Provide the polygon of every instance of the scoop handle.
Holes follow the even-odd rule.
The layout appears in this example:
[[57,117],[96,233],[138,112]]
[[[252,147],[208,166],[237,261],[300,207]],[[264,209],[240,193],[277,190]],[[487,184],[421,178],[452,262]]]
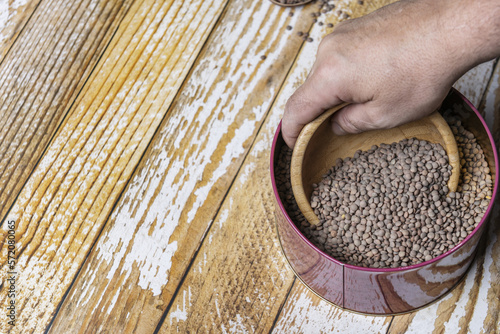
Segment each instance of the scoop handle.
[[310,205],[310,201],[307,197],[304,188],[302,170],[304,156],[311,138],[314,134],[320,125],[336,112],[349,104],[350,103],[343,103],[332,108],[326,111],[305,126],[301,131],[296,142],[292,153],[291,166],[291,184],[293,193],[298,206],[301,212],[311,225],[318,225],[320,221]]

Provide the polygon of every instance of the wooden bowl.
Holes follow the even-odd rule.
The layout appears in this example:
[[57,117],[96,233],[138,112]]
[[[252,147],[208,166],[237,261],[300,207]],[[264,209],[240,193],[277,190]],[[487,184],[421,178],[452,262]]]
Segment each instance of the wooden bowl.
[[477,246],[486,229],[488,220],[498,189],[498,176],[499,172],[497,150],[492,136],[480,114],[467,99],[453,89],[444,102],[442,108],[464,109],[459,113],[463,126],[472,132],[482,147],[488,162],[493,182],[492,197],[484,215],[481,220],[465,239],[443,254],[428,261],[406,267],[375,269],[346,264],[325,253],[305,237],[291,217],[293,213],[286,210],[276,183],[275,174],[278,168],[278,158],[281,150],[286,148],[281,132],[281,123],[278,127],[272,145],[270,167],[272,186],[274,194],[276,226],[278,239],[285,258],[294,274],[314,293],[329,303],[345,310],[372,315],[392,315],[410,312],[422,308],[447,294],[462,280],[475,256]]
[[318,184],[331,167],[335,165],[336,160],[352,157],[357,150],[369,150],[373,145],[390,144],[406,139],[416,138],[441,145],[447,153],[452,172],[447,185],[450,191],[456,191],[460,174],[460,160],[456,141],[449,126],[439,112],[435,111],[428,117],[390,129],[369,131],[358,134],[335,136],[331,130],[329,119],[333,113],[347,105],[343,104],[329,110],[304,127],[298,138],[293,151],[291,166],[291,183],[294,195],[298,205],[307,220],[314,225],[319,225],[319,219],[311,207],[310,202],[313,191],[313,184]]

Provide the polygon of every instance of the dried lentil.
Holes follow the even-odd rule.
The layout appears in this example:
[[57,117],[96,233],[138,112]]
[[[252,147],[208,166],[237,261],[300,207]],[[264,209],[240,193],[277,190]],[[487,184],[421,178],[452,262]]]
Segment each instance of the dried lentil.
[[305,236],[325,252],[343,262],[360,266],[377,268],[402,267],[427,261],[448,251],[465,238],[477,226],[488,206],[492,195],[492,179],[484,153],[473,134],[464,128],[459,118],[449,111],[444,115],[456,138],[462,162],[461,181],[456,192],[449,193],[446,184],[450,171],[445,152],[440,146],[413,139],[390,145],[381,145],[364,152],[357,152],[353,157],[337,162],[322,183],[318,184],[312,199],[312,205],[321,220],[318,226],[310,225],[299,210],[292,194],[289,173],[291,150],[285,147],[281,151],[276,177],[280,195],[289,215]]

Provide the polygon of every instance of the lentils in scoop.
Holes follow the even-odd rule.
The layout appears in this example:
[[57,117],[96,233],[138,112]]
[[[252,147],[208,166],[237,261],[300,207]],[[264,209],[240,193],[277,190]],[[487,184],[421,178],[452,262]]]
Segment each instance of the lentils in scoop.
[[465,129],[458,118],[444,114],[456,138],[461,159],[461,179],[457,192],[448,192],[447,183],[451,170],[446,153],[440,145],[414,139],[406,140],[388,145],[384,144],[364,152],[359,151],[351,158],[340,160],[314,189],[311,205],[320,219],[319,226],[310,225],[299,210],[292,193],[289,178],[291,151],[285,147],[282,149],[277,176],[280,193],[288,213],[305,236],[326,253],[343,262],[364,267],[381,268],[402,267],[427,261],[448,251],[468,236],[481,220],[488,206],[492,193],[492,178],[483,152],[472,133]]

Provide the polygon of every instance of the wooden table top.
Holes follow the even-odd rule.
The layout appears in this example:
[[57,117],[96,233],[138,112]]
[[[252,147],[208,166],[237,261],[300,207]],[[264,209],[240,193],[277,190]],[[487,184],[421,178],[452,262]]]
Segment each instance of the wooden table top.
[[[386,0],[335,0],[336,9],[318,18],[324,24],[313,24],[311,13],[319,11],[316,3],[294,10],[273,5],[268,0],[121,0],[0,0],[0,192],[2,300],[1,332],[20,333],[425,333],[500,333],[500,244],[499,207],[496,203],[485,243],[478,247],[478,256],[462,282],[441,300],[419,311],[399,316],[377,317],[356,314],[334,307],[317,297],[296,278],[283,257],[276,234],[269,162],[271,143],[288,97],[304,80],[313,63],[319,42],[339,21],[362,16],[390,2]],[[500,66],[494,60],[472,69],[454,85],[479,108],[499,142],[500,136]],[[15,258],[9,257],[9,225],[15,233]],[[308,31],[313,41],[305,43],[296,33]],[[15,326],[11,326],[7,307],[13,303]]]

